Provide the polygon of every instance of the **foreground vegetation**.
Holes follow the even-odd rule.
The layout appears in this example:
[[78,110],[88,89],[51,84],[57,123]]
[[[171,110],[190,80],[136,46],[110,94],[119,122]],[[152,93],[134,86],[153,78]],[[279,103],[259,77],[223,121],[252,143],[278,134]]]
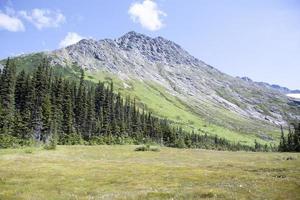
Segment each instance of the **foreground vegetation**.
[[138,146],[120,145],[112,146],[58,146],[56,150],[48,150],[30,148],[22,149],[0,149],[0,199],[22,199],[26,200],[39,199],[62,200],[71,199],[239,199],[299,199],[300,193],[300,154],[294,153],[264,153],[211,151],[205,150],[165,148],[159,147],[160,151],[134,151]]
[[284,132],[282,126],[281,129],[281,138],[278,150],[282,152],[300,152],[300,123],[292,123],[290,127],[289,126],[289,131],[286,137],[284,134]]

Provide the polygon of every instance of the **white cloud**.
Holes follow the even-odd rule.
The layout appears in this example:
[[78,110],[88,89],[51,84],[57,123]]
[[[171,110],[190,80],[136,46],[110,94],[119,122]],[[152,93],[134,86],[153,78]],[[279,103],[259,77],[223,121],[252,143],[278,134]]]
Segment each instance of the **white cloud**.
[[138,2],[133,3],[130,7],[128,11],[129,14],[132,20],[136,23],[140,23],[143,27],[152,31],[156,31],[162,28],[164,24],[163,23],[161,17],[167,16],[166,15],[166,13],[165,13],[159,9],[156,3],[152,0],[144,0],[142,3]]
[[68,46],[74,44],[83,39],[85,38],[74,32],[68,32],[68,33],[64,39],[59,43],[59,46],[60,48]]
[[63,23],[67,20],[66,19],[64,15],[59,11],[53,11],[46,9],[40,9],[36,8],[31,11],[32,12],[23,11],[19,11],[19,14],[23,17],[30,22],[40,30],[44,28],[47,28],[58,27]]
[[16,17],[5,14],[0,11],[0,29],[4,29],[13,32],[24,31],[25,29],[25,28],[21,20]]

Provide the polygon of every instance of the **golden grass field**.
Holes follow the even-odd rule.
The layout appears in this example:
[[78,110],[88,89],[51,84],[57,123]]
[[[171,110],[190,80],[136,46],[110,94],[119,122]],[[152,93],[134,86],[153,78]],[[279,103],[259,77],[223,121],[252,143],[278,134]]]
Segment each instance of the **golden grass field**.
[[40,200],[49,199],[53,200],[84,199],[88,200],[99,199],[212,199],[276,199],[280,200],[293,199],[300,199],[300,154],[292,153],[264,153],[242,152],[229,152],[187,149],[160,148],[160,152],[137,152],[133,150],[137,147],[128,145],[120,146],[60,146],[55,150],[44,150],[40,148],[8,149],[0,151],[0,199],[7,200],[13,199]]

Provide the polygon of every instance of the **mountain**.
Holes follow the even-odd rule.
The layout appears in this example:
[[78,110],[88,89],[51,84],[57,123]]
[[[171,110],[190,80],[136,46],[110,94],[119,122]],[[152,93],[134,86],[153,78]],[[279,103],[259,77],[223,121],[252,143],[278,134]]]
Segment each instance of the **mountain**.
[[161,37],[152,38],[135,32],[130,32],[115,40],[107,39],[102,40],[84,39],[73,45],[53,51],[29,55],[15,58],[20,67],[24,66],[28,69],[42,57],[46,57],[54,67],[68,76],[78,73],[76,69],[81,68],[85,69],[89,79],[93,81],[113,79],[119,91],[136,97],[139,102],[146,104],[148,110],[159,116],[168,118],[179,124],[183,125],[187,128],[212,134],[217,134],[231,140],[249,143],[255,139],[267,141],[273,141],[279,139],[279,125],[286,126],[289,119],[300,119],[300,106],[286,96],[284,92],[266,84],[257,83],[244,78],[233,77],[221,72],[215,68],[194,57],[177,44]]
[[281,86],[276,84],[271,84],[264,82],[257,82],[251,81],[253,80],[248,77],[236,77],[249,82],[253,82],[257,84],[267,88],[276,90],[284,94],[299,94],[300,92],[300,90],[292,90],[286,87]]

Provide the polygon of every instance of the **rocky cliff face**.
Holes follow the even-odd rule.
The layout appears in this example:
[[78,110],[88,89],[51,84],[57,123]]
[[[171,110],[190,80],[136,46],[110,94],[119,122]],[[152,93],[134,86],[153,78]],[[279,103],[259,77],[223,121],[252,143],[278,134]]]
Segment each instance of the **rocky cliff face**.
[[92,72],[103,71],[116,75],[126,83],[126,80],[135,79],[140,80],[142,84],[147,81],[155,82],[165,88],[168,93],[177,97],[195,112],[204,118],[214,123],[223,125],[229,127],[234,127],[238,122],[242,128],[252,131],[249,127],[253,127],[259,124],[262,126],[268,126],[285,125],[287,119],[294,118],[300,119],[300,110],[299,106],[292,104],[283,92],[259,83],[254,82],[245,78],[235,78],[223,73],[192,56],[177,44],[161,37],[153,38],[134,32],[130,32],[119,38],[114,40],[107,39],[98,41],[89,39],[85,39],[71,46],[48,53],[48,55],[53,65],[59,65],[65,67],[72,65],[77,65],[86,69]]

